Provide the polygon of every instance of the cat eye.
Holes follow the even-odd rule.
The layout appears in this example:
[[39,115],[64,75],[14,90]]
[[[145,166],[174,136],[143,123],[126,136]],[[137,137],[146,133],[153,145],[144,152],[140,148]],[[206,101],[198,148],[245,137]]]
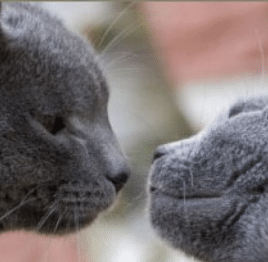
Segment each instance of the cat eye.
[[60,131],[65,127],[64,122],[62,117],[47,117],[47,115],[44,119],[43,125],[50,133],[54,135],[58,133]]
[[262,194],[266,192],[267,192],[267,185],[260,185],[258,186],[254,188],[253,188],[252,192],[253,190],[253,193],[258,194]]
[[43,115],[39,113],[34,112],[31,112],[31,114],[46,130],[50,133],[54,135],[55,135],[60,131],[65,128],[64,119],[63,117],[57,117],[49,115]]

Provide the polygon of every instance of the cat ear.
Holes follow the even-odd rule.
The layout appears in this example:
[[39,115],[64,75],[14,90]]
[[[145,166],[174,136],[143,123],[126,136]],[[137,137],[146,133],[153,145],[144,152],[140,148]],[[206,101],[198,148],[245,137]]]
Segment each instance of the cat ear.
[[262,116],[263,120],[267,122],[268,118],[268,106],[266,106],[262,111]]

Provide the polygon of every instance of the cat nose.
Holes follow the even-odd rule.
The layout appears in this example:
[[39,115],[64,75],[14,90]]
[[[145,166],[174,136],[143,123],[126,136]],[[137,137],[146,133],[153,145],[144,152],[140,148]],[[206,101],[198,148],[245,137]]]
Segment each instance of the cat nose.
[[125,167],[115,172],[110,172],[106,175],[107,179],[111,181],[114,185],[117,193],[118,192],[123,188],[123,187],[126,183],[130,175],[130,171],[128,167]]

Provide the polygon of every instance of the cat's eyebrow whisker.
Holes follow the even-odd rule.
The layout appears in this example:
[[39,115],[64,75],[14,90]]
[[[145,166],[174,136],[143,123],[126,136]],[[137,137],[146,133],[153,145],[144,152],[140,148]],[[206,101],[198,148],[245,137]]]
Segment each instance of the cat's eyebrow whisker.
[[[133,24],[136,26],[130,25],[123,30],[115,37],[110,41],[102,51],[99,57],[100,59],[110,50],[112,45],[126,37],[138,29],[141,25],[136,22]],[[132,28],[132,30],[128,30]]]
[[125,9],[121,11],[121,13],[117,16],[106,30],[102,37],[97,45],[97,49],[99,49],[99,48],[102,44],[108,34],[112,28],[122,17],[128,10],[129,12],[129,9],[133,7],[136,2],[131,2]]
[[118,62],[122,61],[124,57],[125,58],[128,58],[129,56],[133,56],[132,57],[136,55],[134,54],[133,53],[129,51],[130,52],[117,52],[121,54],[120,55],[116,54],[113,53],[113,56],[114,54],[116,58],[109,59],[112,61],[110,63],[108,60],[108,62],[105,66],[106,69],[108,69]]
[[36,230],[38,233],[40,229],[49,217],[55,210],[59,201],[57,201],[53,203],[50,207],[48,211],[43,217],[40,221],[37,226]]

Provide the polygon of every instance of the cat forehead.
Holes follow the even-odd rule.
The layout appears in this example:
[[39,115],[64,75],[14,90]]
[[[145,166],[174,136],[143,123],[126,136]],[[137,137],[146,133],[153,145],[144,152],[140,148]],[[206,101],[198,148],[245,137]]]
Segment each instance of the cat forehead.
[[45,59],[51,58],[51,60],[58,61],[59,63],[71,66],[94,65],[94,52],[87,40],[67,30],[60,20],[50,14],[46,11],[42,9],[37,5],[26,3],[8,3],[4,5],[1,17],[2,37],[11,45],[21,47],[21,51],[27,52],[28,56],[31,56],[33,60],[38,57]]
[[17,70],[9,80],[12,83],[20,83],[21,90],[26,86],[29,88],[34,88],[35,92],[44,93],[48,96],[55,97],[58,89],[66,103],[77,101],[81,107],[91,101],[96,101],[101,100],[103,102],[108,99],[108,92],[106,84],[101,71],[98,66],[94,52],[87,40],[73,33],[69,32],[59,20],[37,6],[26,3],[5,3],[3,7],[3,13],[1,19],[3,36],[6,37],[6,47],[10,56],[2,65],[3,68],[2,73],[6,73],[3,71]]

